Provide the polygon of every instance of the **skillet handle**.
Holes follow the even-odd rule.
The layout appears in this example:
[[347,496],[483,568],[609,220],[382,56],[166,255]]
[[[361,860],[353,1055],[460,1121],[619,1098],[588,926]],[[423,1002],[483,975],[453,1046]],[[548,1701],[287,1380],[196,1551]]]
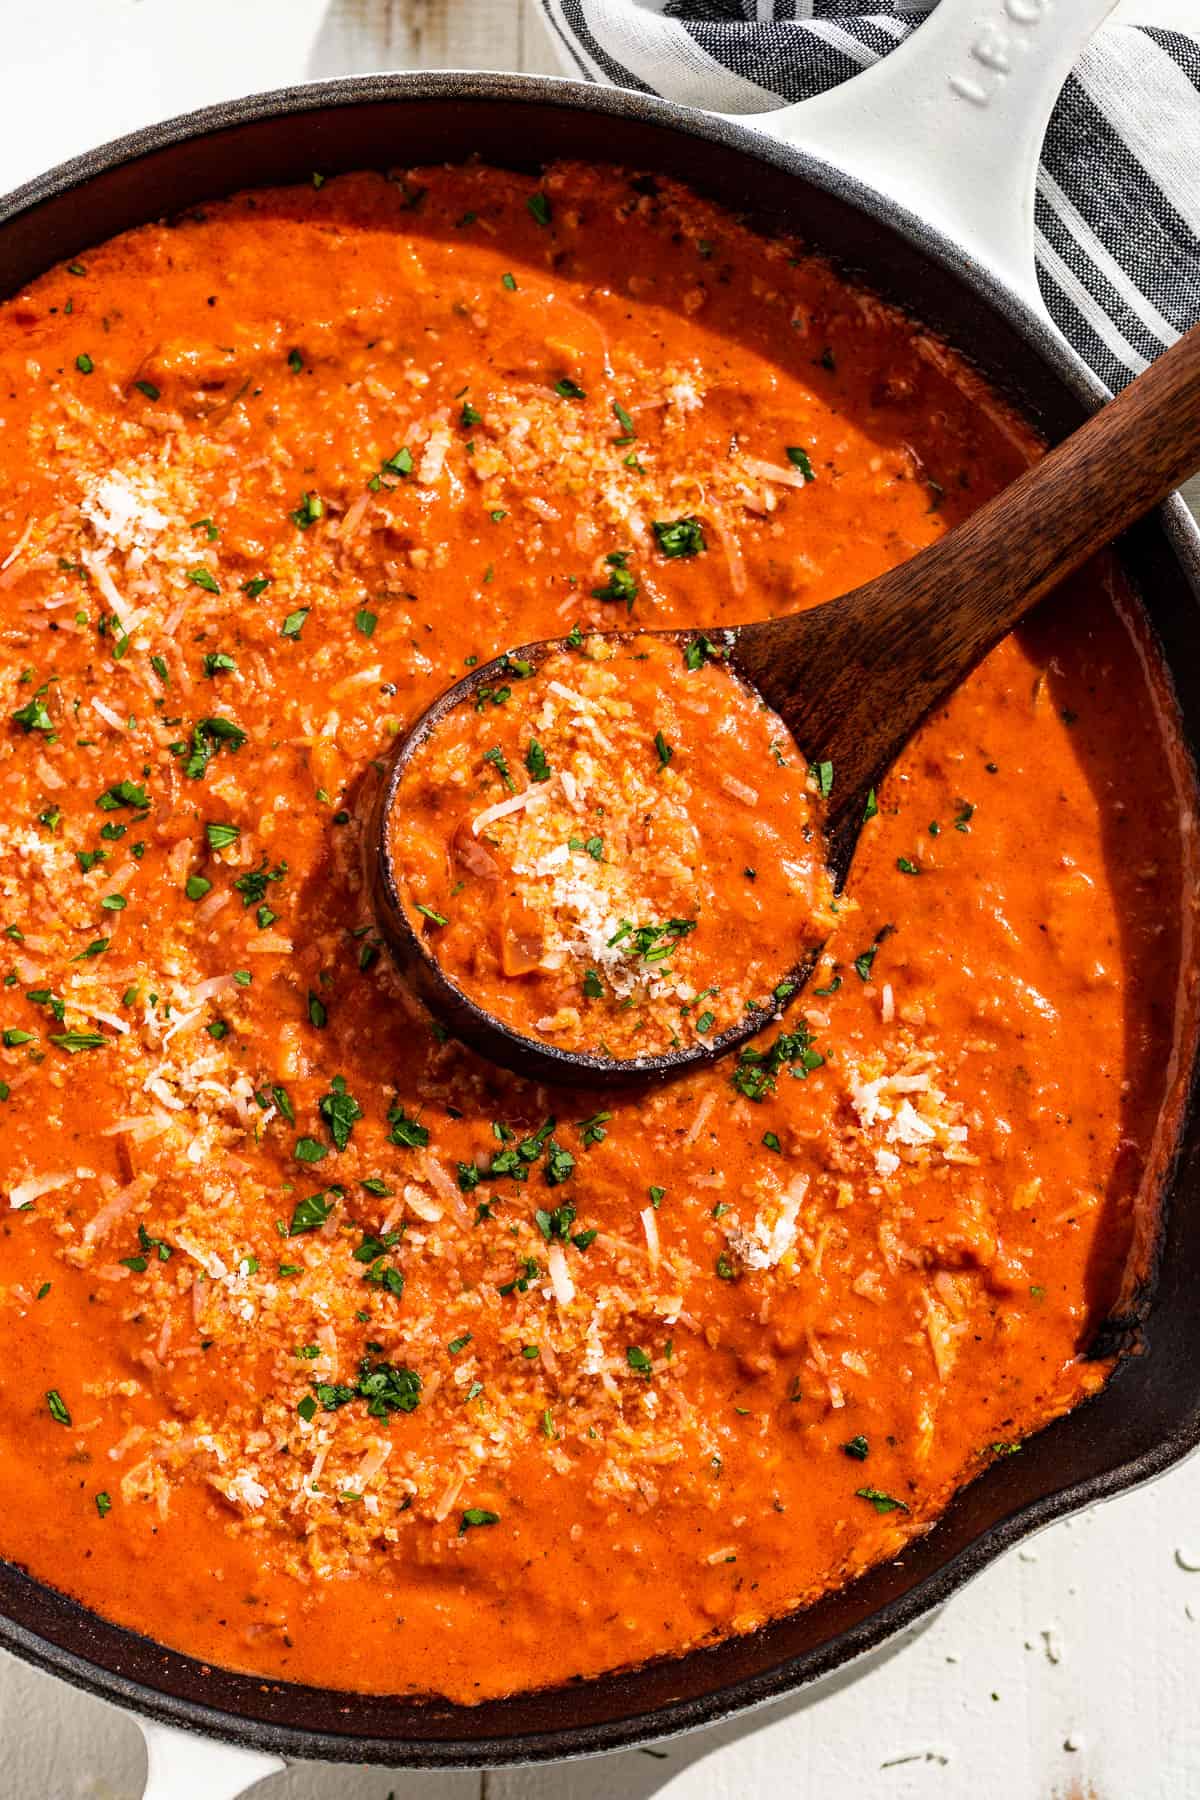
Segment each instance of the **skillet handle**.
[[1116,0],[940,0],[934,11],[905,41],[881,61],[835,88],[788,107],[741,120],[840,168],[945,235],[963,251],[965,262],[982,265],[1048,322],[1034,267],[1034,200],[1040,151],[1053,106],[1073,65]]
[[279,1757],[238,1747],[176,1729],[139,1716],[136,1720],[147,1746],[148,1774],[142,1800],[236,1800],[269,1776],[280,1772],[287,1766]]

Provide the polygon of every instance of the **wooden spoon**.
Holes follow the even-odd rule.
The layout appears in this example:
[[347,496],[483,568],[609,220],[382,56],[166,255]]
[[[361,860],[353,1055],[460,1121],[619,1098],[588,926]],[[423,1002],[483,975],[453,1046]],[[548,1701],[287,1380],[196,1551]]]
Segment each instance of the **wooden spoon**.
[[[827,858],[839,889],[844,884],[863,823],[867,799],[922,721],[1044,595],[1200,467],[1200,330],[1198,325],[1080,428],[952,532],[907,562],[834,600],[792,616],[710,631],[730,646],[730,666],[783,719],[809,763],[831,762],[835,778],[826,813]],[[715,1038],[674,1051],[625,1059],[567,1051],[517,1032],[471,1000],[443,971],[401,904],[386,826],[408,757],[447,713],[502,677],[504,659],[499,657],[440,695],[398,742],[375,806],[366,846],[368,880],[381,933],[424,1003],[457,1036],[487,1057],[536,1079],[605,1086],[663,1078],[726,1055],[777,1014],[761,1007]],[[648,634],[684,646],[699,634],[693,630],[611,634],[626,643]],[[546,639],[509,653],[534,664],[564,643]],[[779,970],[800,989],[815,964],[815,956],[801,970]]]

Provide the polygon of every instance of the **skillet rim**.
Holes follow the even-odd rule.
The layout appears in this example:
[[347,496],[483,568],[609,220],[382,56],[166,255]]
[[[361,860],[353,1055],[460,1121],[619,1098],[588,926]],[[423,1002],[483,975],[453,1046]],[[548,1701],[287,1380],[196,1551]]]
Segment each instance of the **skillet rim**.
[[[1200,1396],[1196,1393],[1189,1409],[1144,1450],[1024,1501],[970,1537],[932,1573],[811,1649],[729,1682],[611,1719],[548,1729],[435,1738],[364,1735],[277,1722],[158,1688],[124,1674],[116,1657],[73,1650],[0,1612],[0,1645],[78,1687],[159,1721],[253,1749],[287,1756],[416,1768],[480,1768],[573,1759],[660,1741],[799,1694],[816,1680],[880,1647],[940,1605],[1006,1550],[1060,1517],[1153,1479],[1200,1445]],[[1091,411],[1108,395],[1102,383],[1050,325],[951,240],[850,174],[753,124],[704,113],[642,93],[563,78],[470,71],[421,71],[356,75],[269,90],[182,114],[136,130],[65,161],[0,198],[0,248],[8,226],[32,211],[136,160],[235,128],[330,109],[411,101],[506,102],[598,114],[708,141],[830,194],[936,263],[1021,339],[1067,393]],[[250,1692],[294,1695],[294,1713],[320,1694],[340,1713],[414,1702],[269,1681],[210,1668],[111,1622],[9,1563],[0,1562],[0,1583],[73,1620],[76,1639],[109,1637],[158,1655],[166,1679],[201,1687],[215,1675]],[[1177,494],[1155,513],[1180,574],[1200,604],[1200,529]],[[1165,1202],[1179,1184],[1200,1059],[1196,1058],[1180,1105],[1176,1144],[1161,1174]],[[428,1716],[447,1709],[460,1729],[473,1719],[485,1722],[505,1701],[449,1709],[437,1702],[415,1702]],[[559,1695],[570,1714],[572,1697],[621,1677],[600,1676],[541,1693],[549,1705]],[[703,1663],[711,1653],[703,1647],[657,1663],[683,1670]],[[1101,1396],[1111,1392],[1126,1370],[1118,1365]],[[1162,664],[1173,682],[1175,667],[1160,648]],[[1066,1417],[1090,1414],[1093,1400]],[[750,1636],[763,1643],[770,1625]],[[1168,1207],[1158,1209],[1161,1233]]]

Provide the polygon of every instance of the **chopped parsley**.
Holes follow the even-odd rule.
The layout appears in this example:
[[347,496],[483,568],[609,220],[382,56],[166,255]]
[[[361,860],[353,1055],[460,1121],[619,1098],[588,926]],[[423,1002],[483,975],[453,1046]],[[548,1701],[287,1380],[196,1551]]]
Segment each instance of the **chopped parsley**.
[[258,868],[246,872],[233,882],[233,887],[242,897],[244,910],[264,900],[269,885],[280,882],[288,873],[287,861],[282,861],[273,869],[269,869],[265,855],[263,861]]
[[864,982],[871,980],[872,966],[879,949],[879,945],[877,941],[865,951],[856,957],[854,961],[854,968],[860,979]]
[[349,1142],[354,1123],[364,1116],[358,1101],[348,1092],[344,1078],[339,1075],[333,1077],[330,1091],[319,1101],[318,1110],[329,1131],[336,1149],[340,1152],[345,1150]]
[[56,1046],[65,1050],[72,1055],[85,1051],[103,1048],[107,1041],[101,1033],[70,1031],[62,1034],[51,1034],[49,1041]]
[[685,666],[691,671],[699,670],[706,661],[726,659],[729,654],[728,648],[716,645],[706,634],[699,634],[689,640],[684,650]]
[[97,797],[96,804],[101,811],[112,811],[127,807],[138,811],[148,808],[149,802],[145,788],[128,780],[121,780],[111,786]]
[[305,491],[297,508],[291,512],[290,517],[298,529],[306,531],[324,516],[325,509],[323,501],[315,491]]
[[[213,756],[222,749],[237,753],[247,740],[247,734],[232,720],[218,716],[205,718],[194,724],[190,751],[185,767],[186,776],[193,779],[202,779]],[[139,802],[125,801],[120,803],[145,805],[144,795]]]
[[639,591],[637,580],[628,567],[629,551],[619,550],[608,553],[604,560],[610,571],[606,585],[590,589],[592,597],[601,601],[624,602],[630,611]]
[[570,1226],[574,1223],[576,1216],[576,1209],[573,1203],[566,1201],[553,1210],[537,1209],[535,1213],[535,1221],[544,1239],[548,1242],[556,1240],[566,1242],[570,1236]]
[[536,739],[531,739],[525,758],[525,766],[532,780],[539,783],[549,779],[551,772],[550,764],[540,743]]
[[327,1222],[341,1193],[340,1189],[332,1188],[308,1196],[297,1202],[287,1232],[289,1239],[318,1229]]
[[500,746],[495,746],[483,753],[483,760],[494,766],[506,790],[511,793],[515,792],[515,784],[512,779],[511,773],[502,749]]
[[863,1487],[855,1491],[856,1496],[868,1501],[878,1514],[886,1514],[896,1510],[909,1511],[907,1504],[874,1487]]
[[416,1370],[374,1361],[364,1356],[354,1385],[318,1383],[314,1388],[316,1399],[324,1411],[334,1411],[358,1398],[367,1401],[367,1411],[372,1417],[385,1418],[392,1412],[413,1413],[418,1406],[421,1392],[421,1379]]
[[605,1128],[612,1118],[611,1111],[601,1111],[587,1119],[577,1123],[577,1128],[581,1134],[581,1140],[585,1148],[604,1142],[607,1134]]
[[667,558],[692,558],[707,549],[700,521],[696,517],[688,516],[673,521],[652,521],[652,527],[660,553]]
[[825,1058],[812,1047],[811,1033],[806,1025],[800,1025],[793,1031],[781,1034],[766,1050],[760,1050],[751,1045],[742,1046],[731,1081],[736,1091],[755,1102],[761,1103],[774,1091],[778,1074],[786,1067],[796,1076],[805,1077],[813,1070],[823,1065]]
[[430,1136],[429,1130],[414,1119],[410,1118],[402,1106],[393,1106],[389,1111],[387,1117],[390,1128],[388,1141],[398,1146],[422,1148],[428,1145]]
[[111,941],[107,936],[92,941],[81,951],[70,959],[74,962],[93,959],[104,953],[109,947]]
[[520,1265],[521,1274],[515,1274],[512,1281],[504,1283],[504,1287],[498,1287],[497,1294],[527,1294],[529,1290],[529,1283],[536,1281],[542,1272],[538,1266],[538,1258],[534,1256],[524,1256]]
[[12,721],[21,726],[27,734],[35,731],[43,733],[53,733],[56,729],[55,723],[44,703],[42,697],[48,690],[51,684],[49,679],[37,689],[29,702],[11,714]]
[[400,1233],[392,1231],[380,1237],[367,1235],[353,1253],[355,1261],[367,1265],[362,1275],[365,1281],[388,1292],[396,1299],[402,1298],[405,1285],[405,1277],[402,1270],[387,1260],[388,1253],[400,1239]]
[[648,962],[660,962],[671,954],[681,939],[697,929],[697,920],[672,918],[662,925],[650,924],[635,928],[629,920],[620,921],[617,932],[608,941],[607,947],[611,948],[628,943],[632,954],[639,955]]
[[572,1153],[552,1138],[548,1143],[544,1168],[544,1177],[548,1186],[560,1185],[567,1180],[576,1168],[576,1162]]
[[814,470],[808,452],[801,446],[787,446],[785,452],[789,462],[801,471],[806,484],[816,479]]

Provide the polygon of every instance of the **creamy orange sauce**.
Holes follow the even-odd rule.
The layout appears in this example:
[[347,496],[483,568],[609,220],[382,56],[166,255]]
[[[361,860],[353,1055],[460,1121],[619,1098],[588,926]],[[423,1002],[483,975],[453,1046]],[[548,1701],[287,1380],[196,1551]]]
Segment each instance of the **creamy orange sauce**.
[[[914,553],[997,489],[1038,453],[1032,434],[947,349],[789,244],[764,242],[678,188],[575,167],[528,179],[478,168],[336,178],[317,188],[245,196],[85,251],[0,309],[0,1122],[0,1552],[111,1617],[211,1662],[338,1687],[479,1698],[630,1663],[754,1625],[845,1581],[933,1523],[958,1485],[1105,1379],[1085,1351],[1119,1289],[1174,1047],[1183,854],[1163,689],[1113,569],[1095,567],[990,656],[900,759],[862,836],[844,916],[798,1009],[817,1063],[768,1030],[752,1063],[713,1068],[648,1094],[542,1093],[442,1040],[380,952],[361,877],[361,835],[389,744],[468,663],[535,639],[611,627],[613,553],[639,572],[624,624],[709,629],[818,603]],[[700,519],[705,555],[656,558],[653,521]]]
[[478,1005],[523,1035],[561,1048],[624,1061],[703,1042],[744,1023],[748,1011],[778,1012],[800,986],[799,971],[837,920],[821,831],[821,785],[833,782],[832,765],[809,769],[782,721],[725,665],[729,650],[699,633],[683,642],[576,634],[576,641],[532,664],[509,656],[501,673],[443,716],[407,757],[388,818],[388,841],[406,918],[445,974]]

